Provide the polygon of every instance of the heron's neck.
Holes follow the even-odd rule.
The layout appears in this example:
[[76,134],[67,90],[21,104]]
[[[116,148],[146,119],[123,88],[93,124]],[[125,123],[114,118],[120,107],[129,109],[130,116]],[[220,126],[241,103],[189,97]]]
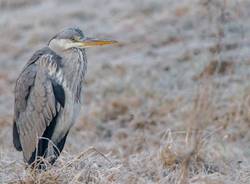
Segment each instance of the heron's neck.
[[63,69],[64,81],[68,88],[72,93],[73,94],[76,101],[79,102],[81,101],[82,88],[84,80],[84,78],[87,68],[87,61],[86,54],[84,49],[72,49],[63,53]]
[[49,42],[48,47],[54,51],[61,56],[62,55],[64,54],[65,50],[65,49],[62,44],[60,40],[53,39]]

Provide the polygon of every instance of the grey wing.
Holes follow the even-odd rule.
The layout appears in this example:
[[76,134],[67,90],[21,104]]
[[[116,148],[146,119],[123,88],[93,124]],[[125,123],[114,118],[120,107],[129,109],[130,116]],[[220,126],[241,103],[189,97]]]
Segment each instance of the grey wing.
[[33,64],[23,70],[16,82],[15,91],[15,97],[14,112],[13,131],[13,143],[15,147],[18,151],[21,151],[22,149],[21,143],[20,142],[19,133],[17,129],[17,122],[19,118],[20,113],[21,113],[26,110],[27,104],[27,100],[29,96],[31,88],[34,86],[34,83],[36,75],[36,65]]
[[56,99],[53,89],[53,85],[49,75],[46,67],[41,66],[33,64],[26,68],[19,78],[16,85],[15,92],[15,108],[14,125],[16,124],[17,131],[18,137],[16,135],[16,141],[18,138],[21,147],[23,151],[25,161],[28,162],[36,148],[40,137],[42,136],[47,127],[56,116],[60,108],[60,103]]

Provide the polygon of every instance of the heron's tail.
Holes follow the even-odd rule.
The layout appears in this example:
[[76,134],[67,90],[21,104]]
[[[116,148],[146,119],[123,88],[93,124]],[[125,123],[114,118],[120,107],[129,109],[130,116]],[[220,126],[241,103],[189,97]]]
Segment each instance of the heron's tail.
[[22,151],[22,147],[20,141],[18,132],[17,128],[16,123],[14,120],[13,127],[13,142],[14,146],[18,151]]

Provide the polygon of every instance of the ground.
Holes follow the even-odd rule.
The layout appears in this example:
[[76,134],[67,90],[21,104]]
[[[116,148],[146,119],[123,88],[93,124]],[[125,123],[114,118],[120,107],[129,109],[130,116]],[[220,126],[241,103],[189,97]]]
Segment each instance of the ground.
[[[129,0],[125,1],[109,0],[70,0],[42,0],[0,0],[0,136],[0,183],[148,183],[192,183],[201,184],[233,183],[246,184],[250,183],[250,88],[249,83],[250,69],[250,23],[249,16],[250,0]],[[88,72],[86,76],[84,90],[84,104],[79,118],[69,134],[64,151],[54,166],[49,166],[46,172],[36,173],[23,163],[22,153],[15,150],[12,144],[12,124],[14,99],[13,94],[15,81],[22,68],[34,52],[45,45],[54,34],[66,27],[79,26],[87,36],[119,40],[120,44],[113,47],[105,47],[87,50],[88,60]]]

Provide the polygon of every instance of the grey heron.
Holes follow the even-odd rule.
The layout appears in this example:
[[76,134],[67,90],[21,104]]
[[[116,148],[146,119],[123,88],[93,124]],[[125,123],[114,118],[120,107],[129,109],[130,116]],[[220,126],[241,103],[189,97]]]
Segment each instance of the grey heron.
[[[15,91],[14,117],[13,128],[13,143],[15,148],[19,151],[23,151],[24,161],[31,165],[37,163],[38,157],[48,159],[51,164],[55,162],[63,149],[69,131],[74,123],[79,111],[82,100],[82,93],[83,81],[87,67],[87,61],[85,49],[91,47],[116,43],[116,41],[108,40],[102,40],[85,37],[80,28],[67,28],[57,34],[49,41],[47,46],[35,52],[34,54],[24,67],[16,82]],[[51,147],[50,141],[53,143]]]

